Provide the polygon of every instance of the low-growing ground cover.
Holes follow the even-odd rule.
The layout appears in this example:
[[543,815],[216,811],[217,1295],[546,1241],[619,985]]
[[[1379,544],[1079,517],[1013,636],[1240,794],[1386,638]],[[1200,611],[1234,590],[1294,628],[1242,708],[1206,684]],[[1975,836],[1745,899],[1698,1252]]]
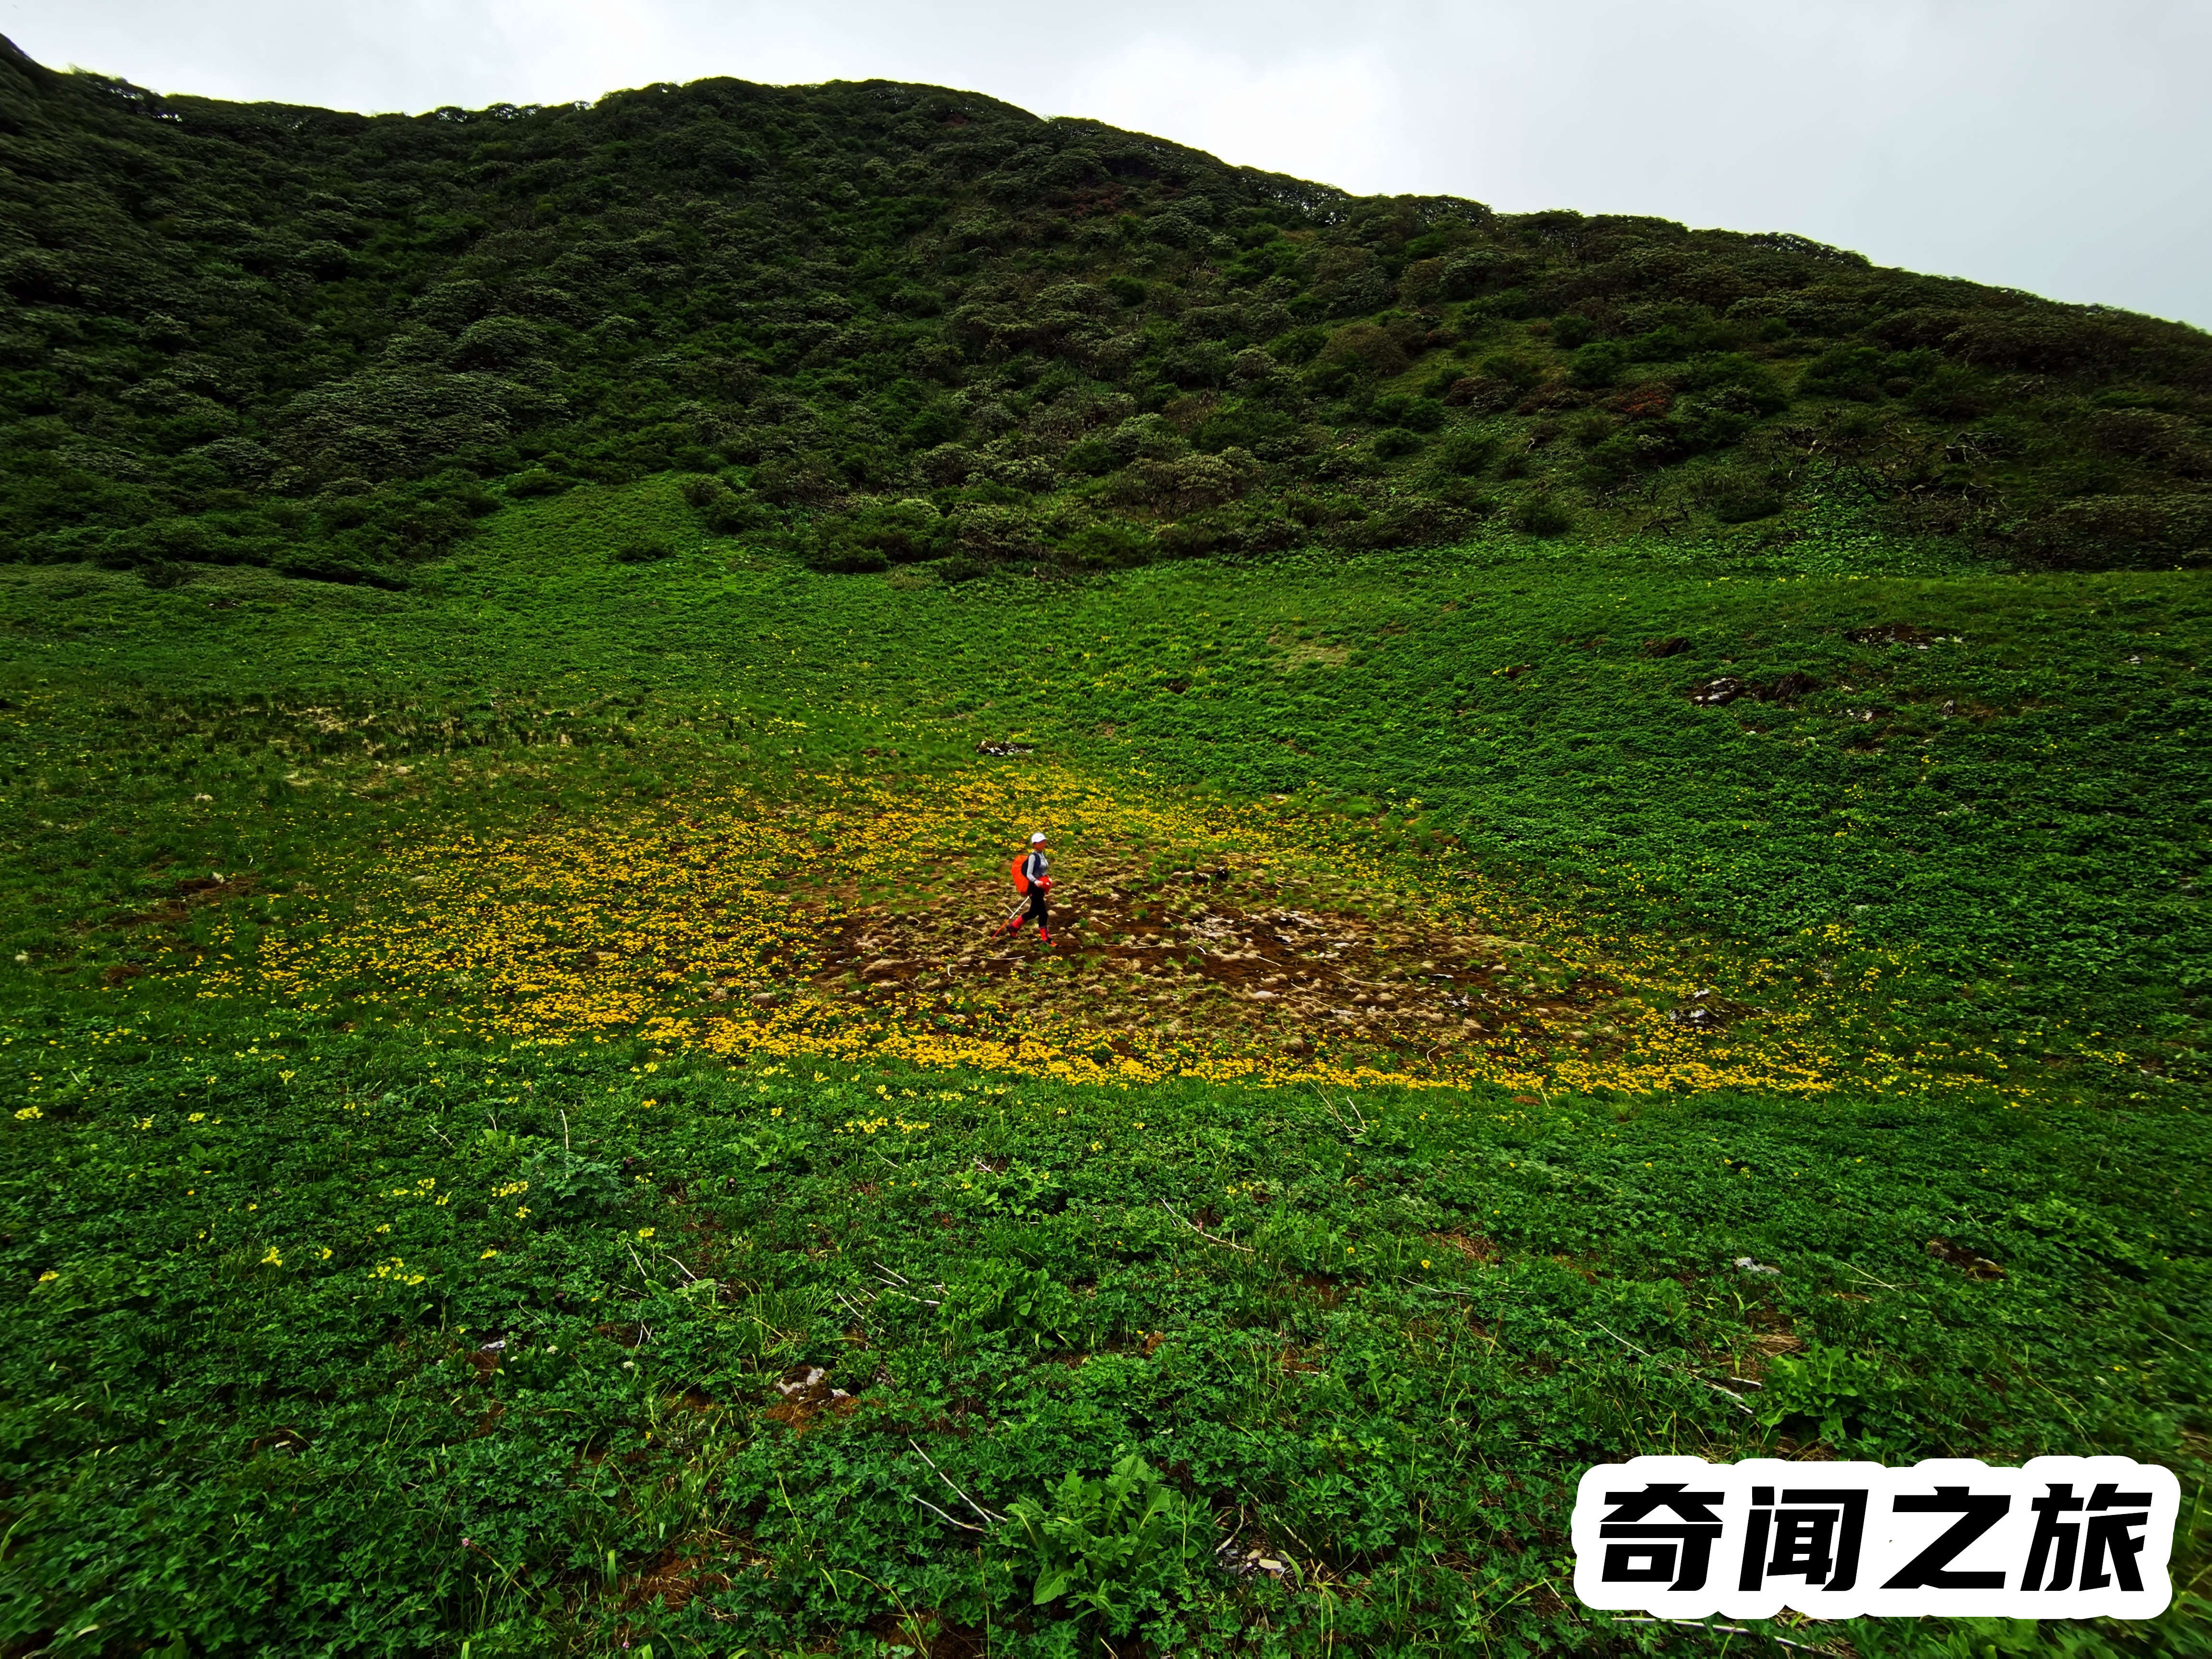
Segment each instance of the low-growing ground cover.
[[327,872],[389,836],[484,831],[637,795],[682,809],[802,772],[900,777],[974,763],[979,744],[1018,744],[1110,789],[1132,782],[1311,817],[1316,842],[1483,880],[1591,929],[1664,935],[1690,960],[1711,940],[1784,966],[1811,992],[1874,981],[1863,1050],[1885,1076],[1930,1036],[1960,1049],[1993,1046],[2060,1083],[2125,1053],[2124,1074],[2190,1066],[2209,933],[2199,890],[2206,828],[2202,660],[2212,623],[2199,574],[1996,575],[1838,524],[1787,545],[1480,544],[1449,554],[1146,569],[1086,586],[1033,582],[951,589],[815,575],[714,540],[647,568],[609,558],[629,537],[684,522],[677,488],[668,481],[503,514],[442,594],[385,594],[225,571],[168,591],[80,568],[10,570],[0,601],[19,675],[5,720],[7,787],[24,823],[6,893],[35,972],[64,963],[105,971],[153,957],[111,923],[178,902],[177,882],[251,868],[262,896],[313,863]]
[[[23,1291],[7,1370],[5,1639],[24,1652],[398,1652],[975,1650],[1539,1651],[1741,1640],[1592,1620],[1565,1600],[1563,1495],[1583,1464],[1645,1449],[2016,1456],[2094,1448],[2167,1462],[2200,1488],[2205,1419],[2201,1030],[2204,591],[2197,573],[2014,577],[1821,520],[1795,542],[1478,543],[1448,553],[1146,568],[1085,585],[826,577],[696,531],[672,480],[504,511],[437,581],[398,594],[209,570],[173,588],[75,567],[0,570],[6,1011],[0,1255]],[[1011,854],[1035,827],[1055,835],[1066,949],[993,945]],[[2023,1631],[1861,1626],[1779,1632],[1840,1653],[2033,1644]],[[2156,1630],[2069,1629],[2085,1649],[2203,1647],[2202,1584]],[[612,557],[641,535],[683,539],[652,564]]]
[[[2021,1456],[2097,1447],[2193,1467],[2205,1327],[2203,1137],[2181,1112],[1804,1103],[1726,1094],[1629,1102],[1467,1091],[1083,1085],[1007,1073],[783,1061],[734,1066],[630,1041],[483,1046],[407,1029],[371,1041],[278,1014],[251,1025],[65,1028],[32,1060],[62,1086],[36,1123],[10,1126],[7,1261],[21,1287],[9,1351],[11,1636],[22,1650],[571,1652],[854,1651],[1077,1652],[1141,1631],[1153,1651],[1623,1651],[1651,1636],[1568,1606],[1564,1512],[1580,1466],[1639,1451]],[[1036,1604],[1042,1560],[999,1516],[1134,1453],[1194,1504],[1174,1539],[1114,1564],[1109,1536],[1055,1601]],[[1848,1631],[1857,1651],[1954,1650],[1996,1638],[1902,1626]],[[2150,1644],[2200,1641],[2202,1602],[2185,1602]]]

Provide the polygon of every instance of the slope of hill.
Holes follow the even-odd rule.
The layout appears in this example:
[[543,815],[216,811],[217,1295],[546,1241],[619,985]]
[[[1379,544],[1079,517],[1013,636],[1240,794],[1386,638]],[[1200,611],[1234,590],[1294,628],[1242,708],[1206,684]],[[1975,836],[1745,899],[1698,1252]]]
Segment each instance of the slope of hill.
[[1693,232],[1660,219],[1502,214],[1459,198],[1358,198],[1079,119],[1044,120],[979,95],[884,82],[778,88],[722,79],[618,92],[593,104],[377,116],[157,95],[94,74],[54,74],[0,42],[0,280],[15,308],[0,340],[0,558],[98,561],[174,580],[197,563],[262,563],[299,575],[398,584],[502,500],[679,469],[708,526],[782,543],[833,569],[935,561],[954,577],[1008,562],[1094,568],[1211,552],[1441,544],[1495,519],[1525,532],[1742,525],[1752,539],[1787,540],[1805,504],[1843,494],[2017,562],[2167,566],[2212,548],[2212,339],[2181,325],[1888,269],[1791,235]]

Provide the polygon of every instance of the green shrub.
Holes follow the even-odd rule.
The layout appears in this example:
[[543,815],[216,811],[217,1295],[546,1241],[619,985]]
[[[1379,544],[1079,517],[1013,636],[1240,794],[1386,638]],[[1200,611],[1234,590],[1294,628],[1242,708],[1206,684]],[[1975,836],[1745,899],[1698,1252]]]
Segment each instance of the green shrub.
[[836,542],[845,547],[870,550],[892,563],[915,562],[938,557],[951,550],[954,526],[930,501],[909,497],[895,502],[872,505],[827,521],[817,532],[824,543]]
[[1711,392],[1727,389],[1740,395],[1728,404],[1759,416],[1776,413],[1787,407],[1791,398],[1765,364],[1741,354],[1720,353],[1700,357],[1680,378],[1680,385],[1689,390]]
[[1724,448],[1735,442],[1757,424],[1757,414],[1747,395],[1735,388],[1724,388],[1710,398],[1681,400],[1669,414],[1663,428],[1673,447],[1684,455]]
[[1157,540],[1160,551],[1171,558],[1197,557],[1237,550],[1243,545],[1244,538],[1240,521],[1226,513],[1202,512],[1179,520],[1158,531]]
[[528,497],[550,495],[560,493],[571,487],[572,482],[540,465],[527,469],[507,478],[505,484],[506,493],[511,496]]
[[965,414],[955,405],[939,402],[926,407],[908,422],[901,435],[905,445],[911,451],[918,452],[957,441],[965,434],[968,423]]
[[297,579],[394,589],[407,586],[405,574],[327,544],[310,544],[285,550],[276,558],[273,568],[282,574]]
[[1329,338],[1328,330],[1317,325],[1297,329],[1278,337],[1270,343],[1270,354],[1281,362],[1297,367],[1311,362]]
[[1612,436],[1618,428],[1618,422],[1610,415],[1598,409],[1579,412],[1566,423],[1566,434],[1577,447],[1586,449],[1594,448]]
[[1025,1498],[1009,1505],[1008,1531],[1035,1571],[1031,1604],[1041,1607],[1058,1601],[1095,1614],[1110,1636],[1126,1636],[1146,1615],[1165,1609],[1190,1589],[1193,1573],[1210,1558],[1217,1531],[1201,1507],[1166,1486],[1160,1474],[1134,1452],[1121,1457],[1103,1480],[1086,1480],[1072,1473],[1050,1496],[1050,1508]]
[[1376,398],[1371,407],[1374,418],[1383,423],[1401,427],[1415,433],[1435,433],[1444,422],[1445,410],[1442,404],[1431,397],[1412,397],[1401,393],[1388,393]]
[[1560,348],[1571,350],[1580,347],[1591,339],[1595,331],[1595,326],[1589,318],[1576,313],[1566,313],[1552,319],[1552,339]]
[[1370,447],[1376,458],[1387,461],[1418,452],[1424,445],[1424,440],[1419,435],[1401,428],[1387,428],[1375,434]]
[[1524,393],[1545,379],[1546,370],[1540,362],[1522,353],[1504,350],[1486,356],[1480,365],[1481,373],[1489,378],[1502,381]]
[[1917,411],[1945,420],[1972,420],[1989,412],[1994,401],[1987,378],[1966,367],[1948,364],[1941,366],[1911,391],[1907,400]]
[[939,1308],[939,1319],[957,1340],[967,1342],[986,1334],[1013,1336],[1033,1348],[1069,1346],[1080,1333],[1079,1307],[1073,1295],[1044,1270],[1027,1267],[1017,1261],[999,1258],[981,1262],[968,1277],[949,1287]]
[[1562,533],[1572,527],[1575,521],[1571,510],[1547,493],[1540,492],[1523,498],[1514,505],[1508,515],[1508,521],[1516,531],[1540,537],[1548,537]]
[[1807,366],[1798,380],[1798,390],[1805,394],[1868,400],[1881,397],[1883,352],[1866,345],[1838,345],[1822,353]]
[[503,368],[544,352],[547,344],[541,329],[520,318],[502,315],[486,318],[470,325],[461,335],[454,352],[455,365],[465,368]]
[[1772,1429],[1795,1419],[1808,1419],[1823,1443],[1847,1455],[1887,1458],[1910,1450],[1913,1440],[1909,1423],[1898,1405],[1901,1386],[1874,1359],[1814,1342],[1802,1355],[1780,1357],[1772,1363],[1758,1401],[1757,1421]]
[[1420,389],[1421,396],[1441,403],[1460,380],[1467,377],[1467,370],[1463,365],[1455,361],[1448,361],[1424,381]]
[[1627,354],[1631,361],[1668,361],[1688,357],[1695,348],[1683,331],[1674,325],[1662,325],[1627,343]]
[[1462,428],[1447,434],[1432,448],[1431,463],[1437,472],[1458,477],[1473,477],[1488,466],[1498,446],[1495,438],[1489,434]]
[[755,475],[754,487],[764,500],[778,507],[818,506],[830,500],[837,492],[837,487],[822,465],[811,459],[781,459],[763,465]]
[[1357,361],[1346,358],[1317,360],[1304,372],[1304,380],[1308,389],[1318,397],[1341,398],[1352,393],[1365,383],[1367,378]]
[[1723,523],[1740,523],[1771,516],[1780,511],[1783,504],[1781,495],[1769,485],[1752,484],[1720,495],[1713,503],[1714,514]]
[[1159,550],[1153,532],[1146,526],[1126,520],[1106,520],[1085,526],[1066,541],[1065,550],[1077,562],[1088,568],[1111,568],[1135,566],[1148,562]]
[[1261,404],[1246,402],[1229,405],[1209,416],[1193,435],[1196,447],[1214,453],[1234,446],[1263,454],[1279,452],[1297,433],[1297,422],[1290,416]]
[[1592,341],[1576,349],[1570,366],[1569,379],[1577,386],[1589,389],[1608,387],[1617,382],[1628,361],[1626,349],[1616,341]]
[[707,529],[718,535],[731,535],[758,528],[768,521],[769,515],[763,505],[749,493],[742,495],[726,490],[710,500],[702,516]]
[[1328,337],[1320,354],[1316,366],[1342,365],[1372,379],[1387,379],[1404,372],[1410,363],[1403,346],[1389,331],[1374,323],[1353,323],[1339,329]]
[[1579,474],[1583,483],[1600,491],[1618,488],[1636,473],[1649,459],[1658,459],[1647,453],[1644,437],[1634,432],[1614,432],[1592,447],[1586,454]]
[[1183,437],[1160,413],[1145,413],[1123,420],[1105,440],[1116,459],[1124,463],[1142,459],[1165,459],[1182,454],[1189,447]]
[[624,563],[646,563],[666,559],[675,556],[678,550],[663,538],[636,538],[624,541],[617,545],[610,556],[615,562]]

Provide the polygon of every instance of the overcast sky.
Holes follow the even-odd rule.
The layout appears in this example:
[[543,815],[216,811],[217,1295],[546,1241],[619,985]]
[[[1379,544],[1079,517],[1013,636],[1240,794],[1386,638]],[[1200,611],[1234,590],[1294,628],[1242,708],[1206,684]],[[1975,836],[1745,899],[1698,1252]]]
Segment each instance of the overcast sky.
[[620,87],[722,75],[779,83],[888,76],[979,90],[1042,114],[1082,114],[1358,192],[1456,193],[1511,211],[1556,207],[1656,215],[1703,227],[1795,231],[1893,264],[2212,324],[2212,0],[1462,0],[1462,3],[1128,0],[1119,6],[862,0],[775,6],[725,0],[0,0],[0,28],[37,60],[117,74],[155,89],[378,111],[591,98]]

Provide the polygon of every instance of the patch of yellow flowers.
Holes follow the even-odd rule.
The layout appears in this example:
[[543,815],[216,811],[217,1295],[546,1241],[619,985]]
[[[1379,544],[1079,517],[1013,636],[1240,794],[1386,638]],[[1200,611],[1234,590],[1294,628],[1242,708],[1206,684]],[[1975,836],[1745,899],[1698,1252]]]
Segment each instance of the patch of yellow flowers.
[[1262,870],[1322,869],[1376,909],[1418,912],[1439,929],[1548,939],[1553,963],[1628,986],[1686,983],[1650,941],[1577,939],[1569,918],[1515,908],[1486,884],[1465,880],[1440,891],[1346,845],[1308,845],[1256,815],[1179,803],[1141,777],[1116,789],[1051,768],[978,769],[897,787],[862,777],[818,777],[805,805],[727,799],[617,820],[578,820],[528,836],[420,842],[353,883],[354,909],[334,899],[312,925],[266,938],[252,963],[204,963],[200,994],[320,1001],[339,989],[398,1008],[437,997],[479,1035],[556,1042],[615,1033],[718,1054],[856,1061],[867,1058],[1019,1072],[1075,1083],[1147,1084],[1173,1075],[1260,1084],[1455,1085],[1480,1079],[1526,1090],[1746,1090],[1816,1095],[1836,1086],[1837,1061],[1803,1036],[1803,1012],[1769,1019],[1756,1036],[1686,1031],[1646,1008],[1615,1057],[1562,1042],[1547,1054],[1450,1041],[1420,1060],[1384,1063],[1327,1030],[1305,1030],[1310,1054],[1277,1052],[1284,1030],[1175,1032],[1158,1021],[1108,1030],[1073,996],[1039,996],[1035,974],[963,983],[958,1002],[913,986],[865,998],[812,982],[832,924],[874,902],[972,908],[980,944],[1006,910],[1006,859],[1034,825],[1049,829],[1070,872],[1093,849],[1129,862],[1164,849]]

